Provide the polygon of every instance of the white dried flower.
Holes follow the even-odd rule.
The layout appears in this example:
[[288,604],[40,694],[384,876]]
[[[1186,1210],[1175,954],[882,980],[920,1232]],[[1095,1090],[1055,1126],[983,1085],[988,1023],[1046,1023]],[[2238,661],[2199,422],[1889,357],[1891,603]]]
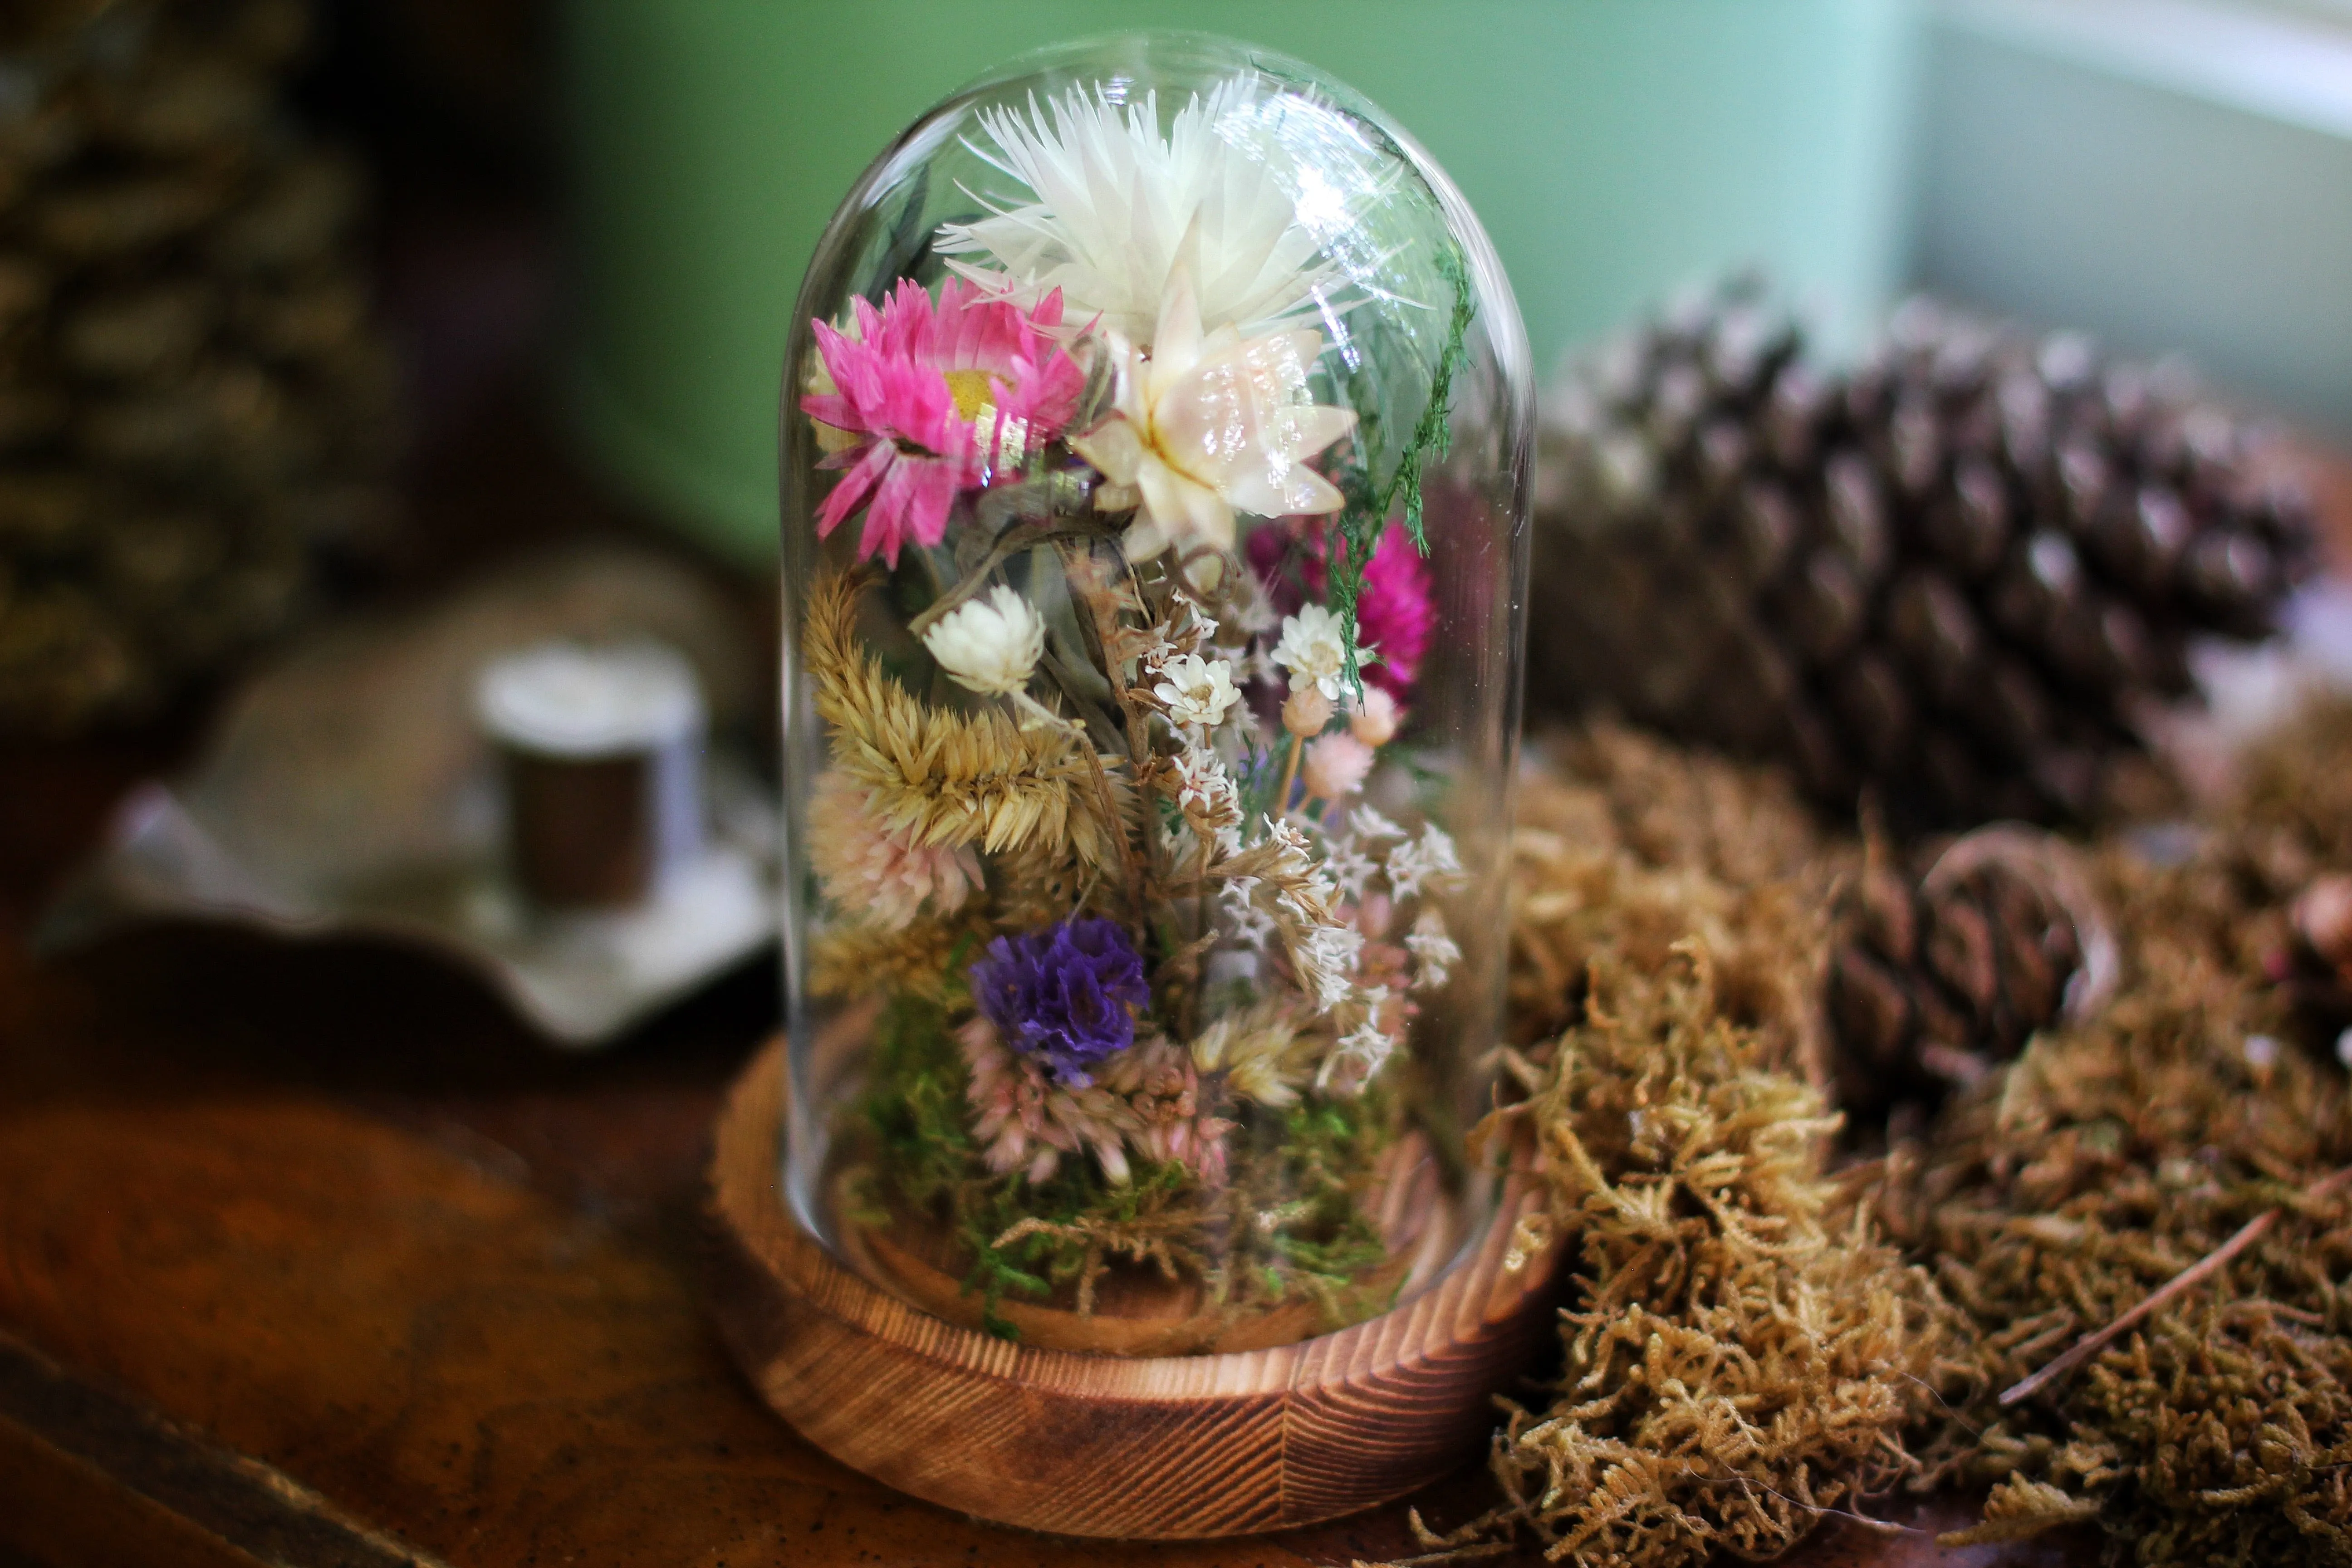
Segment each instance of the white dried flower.
[[[1379,1006],[1373,1005],[1361,1023],[1340,1037],[1333,1052],[1325,1060],[1317,1076],[1318,1088],[1336,1088],[1349,1093],[1359,1092],[1384,1067],[1394,1048],[1395,1038],[1379,1026]],[[1368,1001],[1377,993],[1366,993]]]
[[1204,331],[1187,268],[1174,268],[1150,353],[1115,339],[1111,347],[1123,354],[1113,416],[1069,441],[1110,482],[1096,491],[1097,510],[1139,509],[1121,544],[1129,561],[1148,560],[1172,543],[1195,542],[1229,552],[1237,542],[1237,511],[1266,517],[1328,514],[1343,509],[1343,494],[1307,463],[1355,426],[1353,410],[1314,404],[1308,380],[1324,347],[1320,332],[1306,330],[1245,338],[1230,323]]
[[[1071,323],[1098,319],[1103,328],[1141,343],[1152,333],[1172,271],[1187,261],[1204,285],[1200,306],[1211,326],[1227,321],[1244,331],[1286,322],[1332,294],[1337,269],[1323,255],[1318,232],[1346,227],[1358,216],[1347,203],[1303,214],[1293,193],[1306,190],[1285,133],[1330,112],[1306,95],[1265,92],[1252,76],[1235,76],[1186,100],[1162,134],[1156,95],[1129,100],[1105,84],[1075,87],[1061,97],[981,112],[980,128],[995,147],[974,146],[981,157],[1027,188],[1035,200],[1019,206],[986,199],[987,217],[942,226],[937,247],[962,276],[1029,303],[1059,288]],[[964,257],[987,258],[1003,270],[985,269]]]
[[1354,980],[1364,941],[1362,934],[1352,927],[1322,924],[1310,929],[1292,942],[1289,954],[1304,988],[1313,996],[1318,1013],[1327,1013],[1345,1004],[1355,990]]
[[1449,980],[1451,967],[1461,959],[1461,951],[1447,932],[1442,917],[1436,910],[1423,910],[1404,939],[1404,945],[1416,963],[1411,990],[1424,991],[1442,989]]
[[1258,879],[1245,877],[1234,879],[1221,884],[1218,896],[1221,911],[1234,941],[1254,951],[1262,952],[1277,931],[1274,917],[1259,907],[1250,893]]
[[1425,889],[1439,890],[1462,875],[1463,869],[1453,839],[1436,826],[1425,824],[1418,839],[1401,844],[1391,850],[1384,866],[1392,890],[1400,899],[1412,898]]
[[[1272,656],[1275,662],[1287,668],[1290,690],[1297,692],[1311,687],[1334,704],[1339,700],[1346,653],[1345,629],[1339,618],[1322,605],[1306,605],[1295,615],[1284,617],[1281,639]],[[1370,649],[1360,649],[1360,661],[1370,658]]]
[[1367,882],[1378,868],[1376,863],[1353,842],[1334,843],[1326,858],[1325,866],[1340,897],[1349,902],[1360,902]]
[[1161,678],[1152,691],[1161,700],[1172,723],[1214,728],[1222,723],[1241,695],[1234,682],[1230,665],[1222,658],[1206,659],[1195,654],[1180,654],[1165,659],[1160,666]]
[[922,635],[925,646],[950,679],[967,689],[984,695],[1012,695],[1023,691],[1044,650],[1045,626],[1036,610],[1009,586],[992,587],[985,599],[973,599],[941,617]]
[[1347,820],[1353,839],[1360,845],[1367,845],[1383,838],[1403,839],[1409,837],[1405,830],[1368,804],[1359,804],[1349,808]]
[[1235,786],[1218,754],[1203,747],[1188,746],[1171,761],[1178,783],[1177,805],[1187,816],[1200,815],[1214,821],[1231,815],[1238,822],[1239,798]]

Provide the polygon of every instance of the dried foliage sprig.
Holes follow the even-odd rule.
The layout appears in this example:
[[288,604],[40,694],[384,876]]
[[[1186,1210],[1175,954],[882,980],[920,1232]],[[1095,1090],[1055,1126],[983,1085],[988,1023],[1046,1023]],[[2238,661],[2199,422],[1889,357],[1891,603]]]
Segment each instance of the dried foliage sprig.
[[871,574],[854,571],[821,578],[807,595],[801,644],[819,716],[831,727],[835,765],[866,787],[873,813],[921,843],[946,846],[977,843],[992,855],[1037,842],[1067,839],[1084,864],[1107,869],[1120,867],[1134,807],[1132,785],[1123,778],[1124,759],[1098,759],[1077,733],[1051,727],[1022,728],[1010,714],[993,710],[967,713],[929,705],[904,689],[859,647],[856,627],[856,601]]

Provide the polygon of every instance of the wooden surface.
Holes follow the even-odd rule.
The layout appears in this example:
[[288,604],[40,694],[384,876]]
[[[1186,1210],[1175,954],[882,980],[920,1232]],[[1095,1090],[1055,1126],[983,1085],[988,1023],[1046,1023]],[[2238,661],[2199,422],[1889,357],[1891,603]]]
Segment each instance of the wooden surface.
[[921,1312],[839,1264],[790,1216],[779,1184],[785,1091],[782,1042],[758,1055],[730,1092],[719,1123],[710,1176],[711,1206],[726,1243],[716,1299],[718,1321],[760,1393],[809,1440],[859,1469],[914,1495],[995,1521],[1070,1534],[1162,1540],[1227,1536],[1330,1520],[1400,1496],[1443,1476],[1482,1448],[1495,1392],[1510,1387],[1552,1332],[1551,1252],[1511,1258],[1514,1227],[1545,1201],[1539,1185],[1523,1178],[1506,1190],[1494,1222],[1460,1265],[1392,1311],[1330,1335],[1260,1350],[1190,1356],[1124,1357],[1017,1346]]

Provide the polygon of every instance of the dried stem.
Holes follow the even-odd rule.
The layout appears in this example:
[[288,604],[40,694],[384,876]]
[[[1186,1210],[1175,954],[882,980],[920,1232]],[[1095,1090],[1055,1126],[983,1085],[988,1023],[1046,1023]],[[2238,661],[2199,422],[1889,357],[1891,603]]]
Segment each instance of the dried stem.
[[[1998,1398],[2000,1407],[2011,1407],[2071,1373],[2137,1326],[2210,1278],[2267,1233],[2279,1219],[2284,1207],[2273,1207],[2250,1221],[2219,1247],[2179,1274],[2105,1327],[2084,1335],[2076,1344],[2039,1370],[2005,1390]],[[2308,1185],[2301,1195],[2305,1202],[2315,1201],[2352,1183],[2352,1167],[2344,1168]]]

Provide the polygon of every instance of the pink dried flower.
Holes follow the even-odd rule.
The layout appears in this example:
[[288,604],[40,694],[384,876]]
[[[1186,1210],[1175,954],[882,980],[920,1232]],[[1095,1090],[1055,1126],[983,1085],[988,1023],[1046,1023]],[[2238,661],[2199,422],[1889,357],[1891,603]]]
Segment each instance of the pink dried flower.
[[974,1131],[984,1145],[983,1159],[999,1174],[1021,1169],[1029,1182],[1043,1182],[1054,1174],[1063,1155],[1090,1150],[1112,1182],[1125,1182],[1130,1173],[1123,1145],[1128,1133],[1139,1125],[1125,1099],[1100,1085],[1074,1089],[1055,1083],[1036,1058],[1016,1053],[1004,1045],[994,1025],[984,1016],[974,1016],[956,1033],[969,1071],[968,1100],[974,1114]]
[[1154,1037],[1126,1055],[1104,1079],[1104,1087],[1123,1094],[1138,1126],[1129,1137],[1137,1151],[1150,1160],[1183,1164],[1211,1186],[1223,1184],[1227,1174],[1225,1138],[1236,1124],[1203,1110],[1199,1070],[1190,1051],[1161,1037]]
[[1308,796],[1332,801],[1343,800],[1360,791],[1376,756],[1373,749],[1350,733],[1342,731],[1322,736],[1307,746],[1302,775]]
[[943,284],[936,305],[921,285],[902,279],[879,310],[862,299],[854,303],[856,335],[845,334],[821,320],[813,323],[823,364],[834,388],[803,395],[801,405],[813,419],[853,438],[819,466],[847,470],[817,511],[817,533],[825,537],[862,503],[868,509],[858,543],[861,559],[879,554],[893,566],[907,538],[927,547],[940,542],[956,494],[1003,479],[1068,422],[1084,385],[1084,374],[1046,335],[1063,318],[1059,294],[1050,294],[1031,312],[956,279]]
[[813,859],[827,895],[845,909],[890,931],[908,926],[927,900],[940,914],[952,913],[982,881],[982,872],[972,848],[919,845],[908,830],[886,824],[868,809],[865,790],[839,772],[828,770],[815,781],[809,805]]

